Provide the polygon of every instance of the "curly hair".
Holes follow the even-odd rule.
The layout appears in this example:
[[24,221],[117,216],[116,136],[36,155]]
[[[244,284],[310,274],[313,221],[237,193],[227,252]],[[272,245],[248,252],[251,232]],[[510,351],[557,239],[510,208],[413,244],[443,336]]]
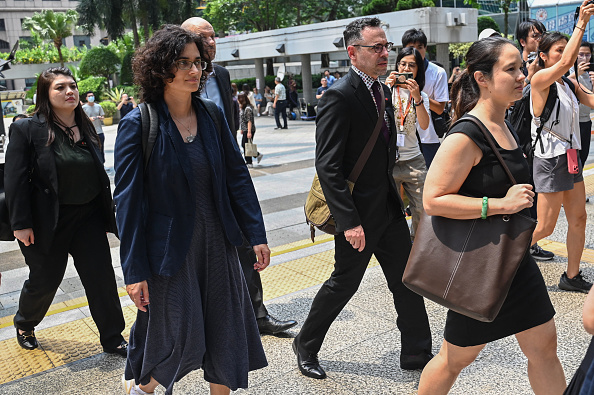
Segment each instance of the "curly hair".
[[140,87],[139,93],[141,101],[153,103],[163,97],[166,82],[174,79],[174,63],[181,55],[187,44],[195,43],[203,60],[207,62],[207,69],[202,71],[198,93],[202,91],[206,80],[212,69],[212,62],[204,56],[204,50],[201,36],[174,25],[165,25],[148,40],[145,45],[137,50],[133,58],[132,67],[134,78],[134,83]]

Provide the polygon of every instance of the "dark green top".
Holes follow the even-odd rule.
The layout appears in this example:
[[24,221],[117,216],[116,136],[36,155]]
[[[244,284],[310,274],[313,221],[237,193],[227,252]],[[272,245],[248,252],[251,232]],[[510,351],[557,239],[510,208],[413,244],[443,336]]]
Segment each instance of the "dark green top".
[[87,143],[82,140],[73,144],[71,140],[67,137],[64,131],[57,127],[55,129],[55,139],[52,145],[54,150],[56,167],[58,182],[58,200],[61,205],[77,205],[89,203],[101,192],[101,184],[95,163]]

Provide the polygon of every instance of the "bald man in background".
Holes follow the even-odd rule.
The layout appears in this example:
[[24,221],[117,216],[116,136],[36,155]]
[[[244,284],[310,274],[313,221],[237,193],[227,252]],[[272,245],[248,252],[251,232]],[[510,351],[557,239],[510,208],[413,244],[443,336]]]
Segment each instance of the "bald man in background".
[[[254,264],[257,260],[255,253],[244,237],[244,244],[240,247],[236,247],[250,295],[260,333],[276,335],[296,326],[297,322],[293,320],[281,321],[269,314],[263,303],[263,290],[259,272],[254,270]],[[202,96],[213,101],[223,110],[230,129],[235,135],[237,128],[235,124],[233,105],[234,105],[229,72],[223,67],[213,63],[213,70],[206,82]],[[206,53],[202,55],[214,61],[216,54],[215,32],[211,24],[203,18],[193,17],[182,23],[181,27],[197,34],[201,35],[204,48]]]

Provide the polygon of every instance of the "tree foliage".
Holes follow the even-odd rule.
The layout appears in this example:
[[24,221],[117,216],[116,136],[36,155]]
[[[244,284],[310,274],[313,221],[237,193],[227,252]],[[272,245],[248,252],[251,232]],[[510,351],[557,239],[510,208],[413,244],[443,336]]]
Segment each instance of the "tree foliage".
[[501,32],[499,26],[493,18],[489,16],[479,16],[477,21],[478,33],[479,33],[488,28],[494,29],[495,31],[500,32]]
[[217,32],[241,31],[263,31],[299,25],[342,19],[360,15],[360,9],[364,4],[365,0],[236,0],[211,0],[207,4],[203,17],[209,21]]
[[396,11],[406,10],[411,9],[425,7],[435,7],[434,1],[430,0],[399,0],[396,6]]
[[144,28],[144,39],[148,39],[150,29],[158,29],[163,23],[180,24],[189,17],[194,15],[194,4],[193,0],[90,0],[80,0],[77,11],[80,15],[80,25],[87,34],[93,34],[96,26],[107,30],[109,37],[113,40],[122,37],[126,28],[132,29],[135,48],[140,45],[139,27]]
[[80,64],[80,71],[82,75],[89,76],[101,76],[108,80],[110,75],[118,71],[118,67],[121,63],[119,57],[108,48],[104,46],[98,46],[90,49],[83,58]]
[[395,10],[397,1],[395,0],[371,0],[369,3],[362,7],[362,15],[369,15],[390,12]]
[[78,18],[77,12],[73,10],[69,10],[66,12],[55,12],[52,10],[44,10],[35,14],[31,17],[25,18],[22,24],[23,29],[31,30],[32,34],[36,34],[44,40],[48,40],[52,41],[58,52],[60,62],[62,67],[64,66],[64,61],[61,50],[64,38],[72,35],[72,31]]

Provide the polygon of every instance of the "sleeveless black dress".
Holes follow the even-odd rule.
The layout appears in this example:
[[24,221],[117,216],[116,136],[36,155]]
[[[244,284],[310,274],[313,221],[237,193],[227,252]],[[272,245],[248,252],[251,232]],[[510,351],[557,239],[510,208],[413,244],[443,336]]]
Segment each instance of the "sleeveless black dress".
[[[506,299],[498,315],[493,322],[487,323],[476,320],[452,311],[448,311],[444,335],[445,340],[457,346],[465,347],[483,344],[512,335],[548,322],[554,316],[555,312],[549,297],[543,277],[533,258],[527,251],[512,283]],[[480,162],[472,168],[467,178],[461,187],[459,193],[465,195],[480,198],[484,196],[491,198],[503,198],[512,184],[480,129],[473,122],[462,122],[452,128],[449,134],[464,133],[481,149],[483,156]],[[518,183],[530,183],[529,168],[521,149],[509,150],[501,148],[493,138],[502,157]],[[517,137],[509,124],[508,125],[517,142]],[[524,213],[529,216],[529,210],[525,208]]]

